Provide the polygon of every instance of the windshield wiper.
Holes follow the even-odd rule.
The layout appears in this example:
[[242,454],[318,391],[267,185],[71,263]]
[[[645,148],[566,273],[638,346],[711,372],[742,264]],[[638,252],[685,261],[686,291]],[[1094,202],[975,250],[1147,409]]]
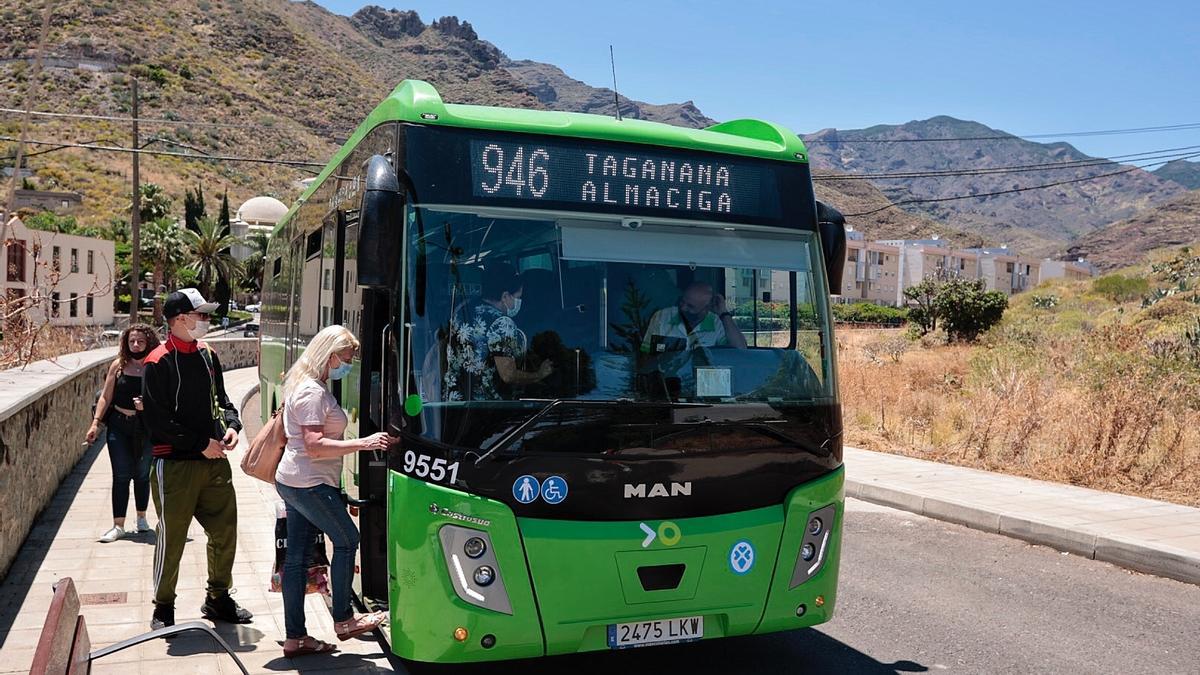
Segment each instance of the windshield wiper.
[[613,407],[634,406],[661,409],[696,408],[711,407],[712,404],[685,402],[645,401],[636,401],[632,399],[598,400],[558,399],[518,399],[527,402],[547,402],[544,406],[526,420],[506,434],[474,462],[478,465],[495,452],[506,448],[519,438],[524,435],[525,431],[555,408],[566,405],[582,407]]

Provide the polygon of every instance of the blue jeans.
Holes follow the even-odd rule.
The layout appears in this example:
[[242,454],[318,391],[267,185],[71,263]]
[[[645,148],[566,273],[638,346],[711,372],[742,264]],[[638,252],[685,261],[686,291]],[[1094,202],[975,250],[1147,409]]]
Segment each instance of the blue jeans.
[[106,441],[113,473],[112,510],[114,518],[125,518],[128,506],[130,481],[133,480],[136,512],[147,511],[150,489],[150,469],[152,446],[149,436],[139,425],[136,417],[127,417],[114,409],[107,417]]
[[307,579],[306,555],[318,530],[333,542],[334,552],[331,563],[332,616],[335,622],[349,620],[353,615],[350,597],[355,555],[359,542],[359,533],[337,488],[324,484],[309,488],[295,488],[276,482],[277,492],[286,504],[287,524],[287,545],[282,580],[286,638],[297,639],[306,636],[304,602]]

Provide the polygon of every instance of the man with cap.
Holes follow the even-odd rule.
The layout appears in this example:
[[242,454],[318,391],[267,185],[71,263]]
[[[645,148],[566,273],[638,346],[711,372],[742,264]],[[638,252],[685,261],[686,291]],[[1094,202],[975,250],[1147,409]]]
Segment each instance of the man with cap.
[[219,305],[207,302],[195,288],[185,288],[169,294],[163,307],[169,333],[168,338],[145,358],[142,415],[154,443],[151,476],[152,495],[159,516],[154,565],[154,610],[151,629],[173,625],[179,565],[192,518],[198,520],[208,537],[208,572],[207,595],[200,612],[208,619],[247,624],[253,616],[229,597],[237,536],[237,505],[227,453],[235,447],[241,425],[235,405],[230,402],[224,387],[221,365],[216,353],[201,340],[209,325],[209,314]]

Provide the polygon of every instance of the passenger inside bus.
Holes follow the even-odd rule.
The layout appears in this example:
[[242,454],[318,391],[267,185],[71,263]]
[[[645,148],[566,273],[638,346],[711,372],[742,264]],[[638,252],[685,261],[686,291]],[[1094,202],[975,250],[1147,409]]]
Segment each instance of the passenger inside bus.
[[481,272],[481,292],[479,300],[462,307],[452,321],[447,350],[448,365],[444,382],[448,400],[496,400],[512,398],[512,387],[540,382],[553,372],[553,365],[545,359],[535,371],[522,370],[518,365],[528,349],[528,340],[514,319],[522,309],[524,282],[514,266],[494,261],[488,264]]

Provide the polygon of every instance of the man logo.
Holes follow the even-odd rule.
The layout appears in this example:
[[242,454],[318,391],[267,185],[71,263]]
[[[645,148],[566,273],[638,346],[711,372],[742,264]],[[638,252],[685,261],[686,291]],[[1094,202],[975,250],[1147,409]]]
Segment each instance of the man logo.
[[624,498],[647,498],[664,497],[691,496],[692,490],[692,483],[688,481],[683,483],[672,482],[668,488],[666,484],[660,483],[653,484],[647,489],[647,484],[624,484]]

